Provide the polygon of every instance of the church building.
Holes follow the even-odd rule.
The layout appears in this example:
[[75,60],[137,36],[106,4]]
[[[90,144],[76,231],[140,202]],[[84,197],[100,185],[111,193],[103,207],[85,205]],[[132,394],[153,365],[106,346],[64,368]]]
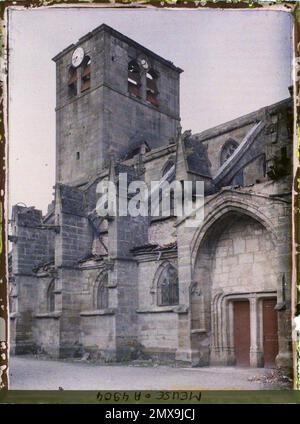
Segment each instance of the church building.
[[[289,368],[291,364],[291,219],[293,107],[288,88],[286,99],[197,134],[180,130],[180,76],[183,71],[171,62],[104,24],[87,34],[55,56],[56,72],[56,178],[54,197],[46,215],[33,207],[15,205],[12,211],[10,240],[13,248],[9,258],[11,350],[13,354],[40,353],[56,358],[80,357],[88,355],[91,359],[108,362],[147,359],[197,366],[216,365]],[[204,181],[204,221],[195,228],[186,224],[189,217],[163,216],[98,216],[96,208],[99,197],[96,186],[102,181],[119,182],[120,173],[127,173],[128,182],[141,180],[150,185],[153,180]]]

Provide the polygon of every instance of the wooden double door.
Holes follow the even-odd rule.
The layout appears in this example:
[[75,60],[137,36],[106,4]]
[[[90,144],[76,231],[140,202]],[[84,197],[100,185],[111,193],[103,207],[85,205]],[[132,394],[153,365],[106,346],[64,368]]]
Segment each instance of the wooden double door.
[[[250,319],[250,306],[249,301],[234,301],[234,339],[236,363],[237,366],[250,366],[250,346],[251,342],[250,337],[250,328],[251,324]],[[264,364],[265,367],[271,367],[275,365],[275,359],[278,352],[278,338],[277,315],[275,308],[276,304],[276,299],[263,299],[262,304],[262,318],[263,340]]]

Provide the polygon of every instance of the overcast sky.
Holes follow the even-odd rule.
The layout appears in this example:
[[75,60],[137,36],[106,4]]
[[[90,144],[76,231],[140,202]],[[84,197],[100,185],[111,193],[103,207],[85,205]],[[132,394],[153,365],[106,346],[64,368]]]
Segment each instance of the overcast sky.
[[292,20],[289,13],[278,11],[247,10],[243,11],[197,10],[124,10],[93,8],[46,8],[35,10],[11,10],[9,24],[9,79],[10,83],[9,102],[9,188],[10,204],[23,202],[28,206],[33,205],[45,211],[52,199],[55,171],[55,66],[51,59],[59,52],[85,34],[104,22],[184,69],[181,79],[181,113],[183,130],[190,129],[194,132],[199,132],[283,99],[289,96],[288,87],[291,83],[291,36]]

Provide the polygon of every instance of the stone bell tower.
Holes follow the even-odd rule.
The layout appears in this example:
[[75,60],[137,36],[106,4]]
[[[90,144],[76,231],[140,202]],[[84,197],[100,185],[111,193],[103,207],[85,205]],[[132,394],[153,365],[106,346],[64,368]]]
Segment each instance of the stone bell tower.
[[56,182],[73,185],[84,183],[107,165],[108,152],[111,148],[120,159],[125,156],[137,145],[146,141],[151,149],[166,145],[176,136],[176,129],[180,120],[179,107],[179,81],[181,70],[172,63],[104,24],[79,39],[77,45],[71,45],[54,57],[56,70]]

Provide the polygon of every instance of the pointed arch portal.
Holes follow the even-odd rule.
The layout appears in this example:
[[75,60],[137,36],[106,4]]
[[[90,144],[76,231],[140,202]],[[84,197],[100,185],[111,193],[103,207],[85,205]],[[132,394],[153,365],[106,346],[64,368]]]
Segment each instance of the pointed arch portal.
[[[277,321],[276,303],[278,274],[273,237],[265,226],[257,219],[245,213],[233,209],[224,213],[208,227],[199,244],[194,264],[192,284],[190,292],[191,316],[191,348],[199,354],[199,365],[217,364],[245,366],[273,366],[278,352],[277,328],[270,321]],[[272,343],[267,346],[265,342],[267,337],[272,338]],[[269,308],[265,306],[268,302]]]

